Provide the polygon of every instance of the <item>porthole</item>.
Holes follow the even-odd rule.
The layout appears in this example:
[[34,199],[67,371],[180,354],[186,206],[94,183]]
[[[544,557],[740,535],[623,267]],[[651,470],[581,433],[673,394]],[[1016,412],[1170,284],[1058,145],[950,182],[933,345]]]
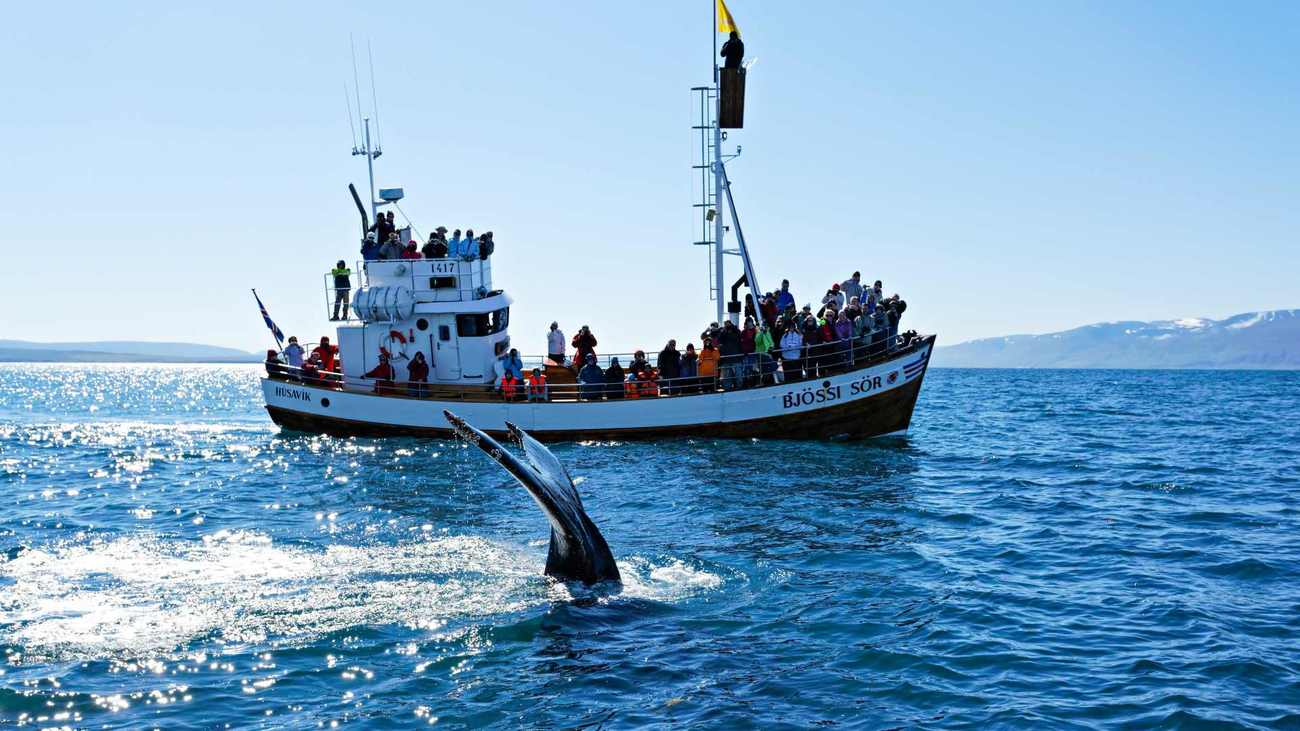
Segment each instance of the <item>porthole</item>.
[[330,406],[330,401],[328,397],[323,397],[319,400],[322,407],[327,408]]
[[417,319],[416,325],[419,330],[424,331],[428,329],[429,325],[428,320],[424,318]]

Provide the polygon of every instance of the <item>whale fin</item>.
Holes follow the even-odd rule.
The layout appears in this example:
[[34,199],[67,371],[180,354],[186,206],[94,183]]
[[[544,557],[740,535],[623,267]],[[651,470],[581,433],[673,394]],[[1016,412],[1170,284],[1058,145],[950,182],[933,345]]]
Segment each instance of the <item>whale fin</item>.
[[445,416],[455,429],[458,436],[477,447],[499,464],[523,486],[545,514],[552,529],[545,574],[561,580],[575,580],[590,584],[605,581],[621,581],[621,575],[603,535],[586,514],[576,488],[563,465],[546,447],[513,424],[507,424],[512,438],[522,447],[526,461],[520,459],[492,438],[449,411],[444,411]]

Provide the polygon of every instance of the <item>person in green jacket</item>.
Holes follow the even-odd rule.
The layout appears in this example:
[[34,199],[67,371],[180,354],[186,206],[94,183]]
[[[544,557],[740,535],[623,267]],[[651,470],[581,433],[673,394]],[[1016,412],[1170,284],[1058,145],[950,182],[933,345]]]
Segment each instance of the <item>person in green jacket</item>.
[[765,385],[775,384],[775,375],[777,364],[772,353],[774,346],[774,341],[768,326],[764,324],[759,326],[755,339],[755,356],[757,360],[757,368],[760,384]]
[[339,260],[330,273],[333,279],[335,298],[332,321],[339,321],[341,309],[344,320],[348,317],[351,285],[350,279],[351,273],[344,260]]

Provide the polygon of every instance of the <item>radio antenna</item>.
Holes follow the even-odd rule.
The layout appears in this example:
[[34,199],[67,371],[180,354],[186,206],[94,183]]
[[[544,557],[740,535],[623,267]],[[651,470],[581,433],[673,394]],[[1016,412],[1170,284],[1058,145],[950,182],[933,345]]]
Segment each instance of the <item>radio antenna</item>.
[[370,77],[372,88],[372,101],[374,112],[376,132],[376,157],[382,153],[382,141],[381,128],[377,100],[377,93],[375,85],[373,58],[371,47],[371,43],[368,39],[367,44],[367,51],[370,70]]
[[352,106],[349,91],[344,81],[345,100],[349,125],[352,137],[353,147],[354,150],[358,148],[357,139],[356,126],[352,114]]
[[355,49],[355,44],[351,33],[349,39],[351,51],[354,79],[354,90],[356,102],[356,112],[358,116],[358,124],[360,125],[363,112],[359,95],[359,85]]

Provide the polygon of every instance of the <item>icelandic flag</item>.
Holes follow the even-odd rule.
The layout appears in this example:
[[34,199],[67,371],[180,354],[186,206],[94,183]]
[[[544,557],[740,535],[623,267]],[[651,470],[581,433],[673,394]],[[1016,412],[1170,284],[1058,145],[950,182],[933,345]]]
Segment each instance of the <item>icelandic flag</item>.
[[258,305],[260,311],[266,325],[279,345],[283,349],[284,336],[282,332],[270,317],[264,305],[255,290],[252,290]]

